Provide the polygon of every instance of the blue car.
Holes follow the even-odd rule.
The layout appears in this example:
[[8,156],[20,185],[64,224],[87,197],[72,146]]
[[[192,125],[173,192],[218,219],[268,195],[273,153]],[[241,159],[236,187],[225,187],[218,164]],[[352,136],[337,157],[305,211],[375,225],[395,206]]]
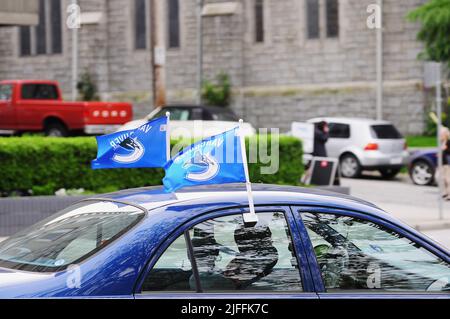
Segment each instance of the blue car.
[[161,188],[144,188],[127,190],[82,201],[9,238],[0,244],[0,298],[7,298],[171,298],[333,298],[450,298],[450,255],[448,250],[369,203],[348,196],[288,186],[254,185],[254,197],[258,219],[256,226],[243,223],[243,213],[248,212],[247,194],[243,185],[230,184],[214,186],[189,188],[174,194],[164,193]]
[[408,169],[410,177],[414,184],[423,186],[428,185],[433,185],[435,182],[435,176],[437,165],[437,149],[428,149],[414,152],[410,157],[408,163]]

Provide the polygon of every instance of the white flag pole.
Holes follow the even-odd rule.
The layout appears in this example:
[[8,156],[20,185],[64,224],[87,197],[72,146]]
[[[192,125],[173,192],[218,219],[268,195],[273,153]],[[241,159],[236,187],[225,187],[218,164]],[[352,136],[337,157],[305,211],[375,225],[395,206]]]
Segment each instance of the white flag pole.
[[243,219],[245,224],[255,225],[258,221],[258,218],[255,212],[254,204],[251,186],[248,170],[247,156],[246,154],[245,137],[243,131],[243,121],[241,118],[239,121],[239,135],[241,148],[242,158],[243,163],[246,182],[246,187],[248,198],[250,213],[243,213]]
[[170,140],[171,142],[170,133],[170,112],[166,112],[167,121],[166,124],[166,161],[168,162],[171,158],[171,149]]

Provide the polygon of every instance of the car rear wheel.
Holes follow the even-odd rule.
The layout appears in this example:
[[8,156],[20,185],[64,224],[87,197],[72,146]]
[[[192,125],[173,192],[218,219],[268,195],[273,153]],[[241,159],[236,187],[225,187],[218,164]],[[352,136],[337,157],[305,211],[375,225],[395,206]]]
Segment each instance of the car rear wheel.
[[418,161],[414,163],[413,164],[410,170],[410,175],[412,180],[414,184],[423,186],[426,185],[430,185],[433,183],[434,179],[434,170],[432,166],[428,163],[424,161]]
[[380,173],[384,179],[391,179],[395,177],[400,171],[400,169],[388,168],[384,169],[380,169],[379,171]]
[[361,174],[361,166],[358,160],[354,155],[350,154],[343,155],[340,161],[340,168],[341,174],[343,177],[352,178],[356,178],[360,176]]
[[54,123],[50,123],[46,126],[45,131],[46,136],[53,137],[64,137],[68,136],[68,131],[64,124],[56,122],[52,122]]

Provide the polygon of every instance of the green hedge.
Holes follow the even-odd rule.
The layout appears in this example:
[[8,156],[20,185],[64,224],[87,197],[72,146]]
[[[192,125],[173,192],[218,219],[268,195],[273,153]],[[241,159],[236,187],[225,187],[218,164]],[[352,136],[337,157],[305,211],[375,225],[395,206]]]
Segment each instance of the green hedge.
[[[96,142],[94,137],[61,138],[50,138],[35,136],[33,137],[20,137],[0,138],[0,162],[1,168],[0,191],[4,196],[17,191],[25,191],[32,190],[34,195],[43,195],[52,194],[60,188],[73,189],[83,188],[90,191],[98,193],[107,192],[127,188],[155,185],[160,185],[164,174],[163,169],[120,169],[94,170],[90,169],[90,161],[96,157]],[[251,181],[257,183],[269,183],[294,185],[298,184],[303,171],[302,158],[302,146],[300,141],[294,138],[281,136],[280,141],[280,163],[278,173],[271,175],[261,175],[260,167],[268,164],[250,164],[249,169]],[[247,139],[247,150],[250,141]],[[187,140],[182,143],[187,145]],[[173,144],[180,141],[172,141]]]

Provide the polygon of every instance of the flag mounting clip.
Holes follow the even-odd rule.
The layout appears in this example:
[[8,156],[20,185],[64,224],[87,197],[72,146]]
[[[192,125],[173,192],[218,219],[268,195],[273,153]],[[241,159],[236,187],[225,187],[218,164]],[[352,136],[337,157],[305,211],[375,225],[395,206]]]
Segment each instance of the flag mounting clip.
[[242,159],[243,163],[246,182],[246,188],[248,199],[250,212],[243,213],[243,220],[246,227],[252,227],[256,225],[258,221],[258,217],[255,212],[254,204],[251,185],[249,177],[248,168],[247,157],[246,153],[245,138],[243,130],[243,121],[241,118],[239,121],[239,135],[241,147]]

